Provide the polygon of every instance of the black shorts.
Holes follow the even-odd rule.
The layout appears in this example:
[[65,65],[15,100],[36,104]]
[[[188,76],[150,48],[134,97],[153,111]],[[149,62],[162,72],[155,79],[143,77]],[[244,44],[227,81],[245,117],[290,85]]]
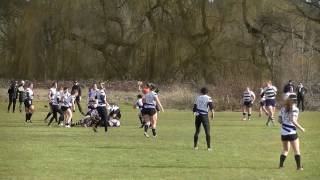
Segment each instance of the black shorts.
[[276,106],[276,102],[275,99],[266,99],[266,101],[265,102],[267,107],[272,106],[270,107],[275,107]]
[[281,140],[284,141],[293,141],[297,139],[298,139],[298,134],[292,134],[288,135],[281,135]]
[[143,108],[141,112],[143,116],[144,115],[147,115],[152,116],[156,114],[157,112],[158,111],[154,108]]
[[249,108],[252,107],[252,101],[245,101],[243,104],[243,106],[245,106]]
[[62,106],[61,105],[61,110],[64,112],[68,110],[70,107]]
[[265,106],[265,101],[260,101],[260,105],[261,107]]
[[24,104],[26,108],[30,108],[30,107],[32,104],[32,100],[26,100],[25,99]]

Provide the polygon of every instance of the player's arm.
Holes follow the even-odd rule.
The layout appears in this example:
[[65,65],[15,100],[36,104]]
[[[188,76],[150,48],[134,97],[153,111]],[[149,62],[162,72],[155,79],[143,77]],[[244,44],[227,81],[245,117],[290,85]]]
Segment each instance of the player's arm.
[[212,101],[208,103],[208,106],[211,113],[210,117],[211,117],[212,120],[214,117],[214,111],[213,102]]
[[303,132],[305,132],[305,130],[298,122],[298,117],[297,116],[293,116],[293,117],[292,121],[295,126]]
[[253,98],[252,102],[253,104],[256,99],[256,97],[255,93],[252,92],[252,98]]
[[157,95],[155,98],[156,102],[159,106],[162,112],[164,112],[163,106],[162,105]]
[[49,90],[48,97],[49,102],[50,101],[52,94],[51,90]]
[[143,83],[141,82],[143,81],[139,81],[137,82],[138,84],[138,90],[141,94],[142,92],[142,88],[141,87]]

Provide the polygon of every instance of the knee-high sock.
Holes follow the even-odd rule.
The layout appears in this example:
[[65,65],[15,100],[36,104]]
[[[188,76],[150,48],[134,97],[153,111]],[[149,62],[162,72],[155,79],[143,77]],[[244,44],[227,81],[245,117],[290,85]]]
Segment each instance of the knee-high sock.
[[153,136],[156,136],[156,130],[157,129],[153,128],[152,129]]
[[297,154],[296,156],[295,154],[295,159],[297,167],[298,168],[296,169],[301,168],[301,161],[300,163],[301,159],[301,156]]
[[284,162],[286,158],[286,156],[281,154],[280,156],[280,160],[279,167],[283,167]]

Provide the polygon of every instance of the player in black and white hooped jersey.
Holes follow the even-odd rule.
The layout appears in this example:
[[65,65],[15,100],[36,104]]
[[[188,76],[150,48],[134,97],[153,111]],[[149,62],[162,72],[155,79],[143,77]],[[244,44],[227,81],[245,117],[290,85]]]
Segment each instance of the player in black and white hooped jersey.
[[211,116],[212,120],[214,116],[213,102],[211,97],[207,95],[208,91],[208,89],[204,87],[200,89],[200,95],[196,98],[193,109],[193,111],[195,115],[195,125],[194,144],[194,149],[197,150],[198,148],[198,137],[200,132],[200,128],[201,124],[203,125],[205,132],[206,136],[206,140],[208,151],[211,151],[211,137],[210,133],[209,112],[211,112]]
[[[249,87],[247,87],[245,91],[243,93],[243,99],[242,97],[243,103],[243,118],[244,122],[246,120],[250,120],[251,115],[252,111],[252,106],[256,98],[255,93],[249,89],[251,88]],[[247,114],[247,118],[246,116]]]
[[61,110],[63,111],[64,115],[65,126],[66,128],[70,128],[71,127],[72,111],[73,113],[72,109],[74,105],[76,97],[78,94],[77,90],[73,90],[70,95],[69,90],[66,86],[64,89],[63,97],[62,95],[62,101]]
[[107,132],[108,128],[107,123],[108,125],[108,113],[107,106],[109,106],[109,105],[106,98],[106,91],[104,87],[104,83],[103,82],[99,82],[99,88],[101,88],[96,91],[96,98],[98,102],[97,109],[99,115],[101,119],[100,118],[100,122],[97,122],[93,124],[93,131],[96,132],[97,132],[97,128],[99,124],[105,127],[105,132]]
[[[61,102],[63,94],[63,87],[60,87],[60,90],[56,89],[56,92],[51,100],[52,112],[53,116],[50,119],[48,123],[48,126],[50,126],[54,119],[57,123],[61,126],[64,125],[59,123],[63,122],[64,116],[63,111],[61,109]],[[59,120],[58,117],[58,113],[59,115]]]
[[48,95],[49,107],[49,111],[47,115],[44,120],[44,121],[48,121],[46,120],[53,114],[53,110],[52,103],[54,100],[55,94],[56,96],[57,88],[57,82],[53,82],[50,89],[49,90]]
[[24,94],[25,94],[24,99],[24,103],[26,115],[25,115],[26,117],[25,122],[30,122],[31,124],[31,118],[35,109],[33,103],[34,94],[33,87],[33,83],[29,82],[26,86],[26,88]]
[[268,115],[268,119],[266,123],[267,126],[269,126],[270,121],[272,122],[273,126],[275,126],[274,119],[275,119],[274,117],[276,105],[276,101],[277,89],[275,86],[273,86],[271,81],[267,82],[267,86],[263,89],[265,90],[263,91],[266,99],[266,107]]
[[296,105],[297,96],[294,94],[290,94],[284,101],[284,107],[281,108],[279,115],[279,122],[281,125],[281,130],[282,152],[280,158],[279,168],[283,168],[284,166],[284,162],[287,156],[290,149],[290,145],[292,147],[294,151],[297,170],[303,170],[303,168],[301,164],[300,145],[299,138],[298,139],[297,129],[301,130],[303,132],[306,130],[298,123],[299,111],[299,110]]
[[157,107],[158,105],[160,109],[163,113],[164,111],[164,110],[157,93],[154,90],[156,89],[154,84],[150,83],[148,83],[144,89],[144,95],[142,99],[143,105],[142,111],[143,119],[145,123],[144,128],[144,136],[148,138],[149,138],[148,131],[149,127],[151,127],[152,131],[153,137],[157,137],[156,128],[157,128],[158,114]]

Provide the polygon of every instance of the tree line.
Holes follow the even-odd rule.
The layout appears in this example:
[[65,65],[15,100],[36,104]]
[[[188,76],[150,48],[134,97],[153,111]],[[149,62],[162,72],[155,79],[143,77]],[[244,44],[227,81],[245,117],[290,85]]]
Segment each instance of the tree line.
[[23,78],[44,80],[49,79],[91,79],[126,80],[137,79],[158,82],[182,82],[209,83],[227,87],[242,86],[246,83],[257,87],[267,80],[273,80],[276,84],[280,84],[289,79],[293,79],[310,83],[319,82],[320,72],[320,0],[314,0],[165,0],[0,0],[0,76],[4,78]]

